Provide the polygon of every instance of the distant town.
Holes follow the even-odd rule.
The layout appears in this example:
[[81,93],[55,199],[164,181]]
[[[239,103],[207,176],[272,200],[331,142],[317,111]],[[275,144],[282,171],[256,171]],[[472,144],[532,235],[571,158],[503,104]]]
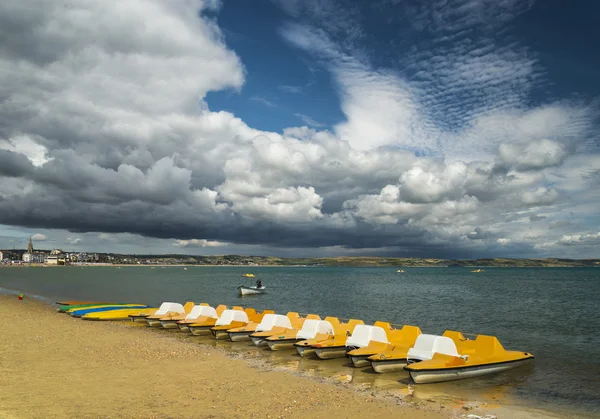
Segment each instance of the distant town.
[[224,255],[208,256],[183,255],[179,254],[155,255],[133,255],[110,253],[66,252],[61,249],[39,250],[34,248],[30,237],[27,249],[0,250],[0,266],[42,266],[119,265],[197,265],[220,266],[347,266],[430,267],[600,267],[600,259],[537,258],[533,259],[491,258],[467,260],[430,258],[359,257],[299,258],[283,258],[267,256]]

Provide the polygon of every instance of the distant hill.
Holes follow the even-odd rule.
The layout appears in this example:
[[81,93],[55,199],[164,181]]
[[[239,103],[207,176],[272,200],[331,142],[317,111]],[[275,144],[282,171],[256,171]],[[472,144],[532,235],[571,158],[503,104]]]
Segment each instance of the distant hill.
[[499,258],[489,258],[470,260],[462,260],[431,258],[399,258],[377,257],[351,257],[309,258],[284,258],[263,256],[222,255],[216,256],[164,255],[119,255],[123,257],[133,258],[144,263],[187,264],[249,266],[347,266],[382,267],[468,267],[600,267],[600,259],[575,259],[553,258],[525,259]]

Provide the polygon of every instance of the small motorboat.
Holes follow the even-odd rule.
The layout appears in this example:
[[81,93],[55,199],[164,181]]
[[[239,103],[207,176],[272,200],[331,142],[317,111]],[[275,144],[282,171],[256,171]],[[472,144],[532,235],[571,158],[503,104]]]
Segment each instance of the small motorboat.
[[470,272],[477,273],[485,272],[485,270],[484,269],[475,269]]
[[253,286],[239,286],[237,287],[238,291],[241,296],[248,295],[264,294],[266,291],[266,286],[262,285],[261,287]]
[[[505,350],[495,336],[478,335],[476,339],[462,341],[458,347],[451,348],[446,343],[455,343],[451,340],[443,343],[448,347],[446,351],[427,349],[428,343],[439,340],[440,336],[428,335],[420,335],[414,346],[408,353],[408,364],[404,369],[409,372],[412,380],[417,384],[442,382],[481,376],[509,370],[523,365],[532,361],[534,357],[532,353]],[[424,339],[421,343],[419,339]]]
[[405,271],[401,269],[400,269],[395,272],[399,273],[404,273]]

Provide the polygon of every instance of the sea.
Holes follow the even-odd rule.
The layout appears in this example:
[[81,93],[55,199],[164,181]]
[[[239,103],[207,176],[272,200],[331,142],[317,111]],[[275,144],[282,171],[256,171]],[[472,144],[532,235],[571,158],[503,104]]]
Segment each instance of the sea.
[[[273,362],[317,374],[333,374],[340,379],[371,389],[393,390],[423,398],[438,398],[453,403],[477,403],[481,406],[505,407],[544,412],[549,416],[568,417],[600,417],[600,268],[485,268],[485,272],[473,273],[469,268],[403,268],[403,273],[389,267],[217,267],[189,266],[83,267],[72,266],[51,268],[0,268],[0,292],[25,294],[49,302],[64,300],[88,300],[143,303],[157,305],[164,301],[184,302],[191,301],[270,309],[282,314],[290,311],[359,319],[369,323],[379,320],[399,325],[418,325],[424,333],[440,334],[448,329],[474,334],[496,335],[505,348],[534,353],[535,361],[529,365],[496,375],[447,383],[420,385],[411,384],[407,373],[376,374],[368,369],[354,369],[345,361],[321,361],[298,359],[292,352],[272,355]],[[242,273],[253,273],[267,288],[267,294],[241,297],[237,293],[236,286],[253,284],[255,279],[242,279]]]

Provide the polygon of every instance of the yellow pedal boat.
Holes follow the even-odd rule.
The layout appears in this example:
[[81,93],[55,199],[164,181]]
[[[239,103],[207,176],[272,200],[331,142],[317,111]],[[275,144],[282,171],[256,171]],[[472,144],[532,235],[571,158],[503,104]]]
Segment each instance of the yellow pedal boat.
[[300,356],[308,356],[316,353],[316,345],[327,342],[345,342],[348,336],[350,336],[356,326],[365,323],[361,320],[353,319],[349,319],[347,323],[343,323],[333,324],[335,334],[323,336],[318,335],[314,338],[301,341],[293,344]]
[[[267,324],[267,322],[271,322],[273,320],[268,320],[275,316],[281,316],[274,313],[265,314],[260,322],[251,322],[244,326],[236,328],[229,329],[227,332],[230,339],[235,342],[247,340],[251,339],[250,335],[256,332],[260,324]],[[298,312],[289,312],[283,317],[287,317],[290,319],[298,319],[299,317]]]
[[348,351],[366,346],[372,341],[382,342],[387,344],[388,342],[385,328],[390,328],[389,323],[377,321],[372,325],[357,325],[349,336],[345,339],[335,339],[331,341],[320,342],[314,345],[316,355],[321,359],[328,359],[345,357]]
[[309,314],[305,317],[301,317],[296,313],[288,313],[286,316],[274,314],[263,318],[260,325],[256,328],[255,332],[250,335],[252,342],[257,346],[267,346],[267,338],[271,336],[283,333],[287,331],[292,331],[296,333],[300,330],[306,319],[320,320],[320,316],[313,314]]
[[475,339],[462,341],[458,351],[460,355],[449,355],[435,352],[430,359],[421,360],[420,362],[410,363],[404,369],[409,372],[412,380],[417,384],[441,382],[481,376],[500,372],[519,367],[533,361],[534,357],[530,352],[506,351],[495,336],[479,335]]
[[236,328],[241,328],[246,326],[252,322],[259,324],[264,316],[264,315],[268,314],[272,314],[276,313],[272,310],[264,310],[260,313],[256,312],[256,310],[252,308],[243,309],[247,316],[247,320],[246,321],[233,318],[230,322],[225,318],[217,320],[215,326],[210,329],[213,336],[217,339],[225,339],[229,338],[228,330]]
[[210,306],[206,303],[199,303],[201,304],[194,305],[190,311],[179,314],[172,313],[164,316],[159,319],[162,327],[166,329],[178,329],[178,322],[182,320],[195,320],[204,313],[212,311]]
[[348,354],[354,366],[359,367],[369,366],[371,364],[369,357],[388,351],[392,351],[398,348],[405,348],[407,352],[414,344],[418,336],[423,332],[416,326],[405,325],[400,329],[394,329],[388,324],[384,324],[384,329],[386,333],[388,342],[383,342],[375,340],[369,341],[368,345],[357,349],[350,350]]
[[168,314],[169,313],[179,313],[184,311],[184,306],[179,303],[169,302],[163,302],[158,308],[153,311],[147,312],[139,310],[138,312],[130,314],[128,317],[135,323],[145,324],[148,325],[148,318],[155,315],[160,317]]
[[[402,371],[407,364],[407,359],[409,350],[414,347],[417,340],[423,333],[419,333],[416,337],[412,345],[397,345],[393,348],[389,348],[377,354],[367,357],[374,371],[378,373],[384,373]],[[441,337],[449,338],[453,341],[455,347],[460,347],[464,341],[468,341],[461,332],[449,330],[446,330]],[[441,346],[434,349],[436,350],[441,351],[448,350]]]
[[192,310],[196,303],[193,302],[186,302],[183,306],[180,304],[172,304],[166,313],[158,311],[154,314],[146,317],[145,319],[147,323],[150,327],[162,327],[161,319],[171,316],[175,316],[183,314],[188,314]]
[[[197,336],[210,334],[211,333],[210,329],[215,326],[218,319],[228,308],[224,305],[219,305],[216,309],[216,315],[201,317],[196,320],[192,322],[180,323],[179,326],[187,326],[189,330],[192,334]],[[243,308],[239,306],[235,306],[231,309],[243,312]]]
[[312,319],[305,320],[300,330],[292,329],[287,330],[280,334],[270,336],[265,340],[271,350],[278,350],[290,348],[293,348],[295,343],[306,340],[311,339],[325,340],[329,337],[334,335],[334,324],[339,325],[339,319],[335,317],[326,317],[324,320]]

